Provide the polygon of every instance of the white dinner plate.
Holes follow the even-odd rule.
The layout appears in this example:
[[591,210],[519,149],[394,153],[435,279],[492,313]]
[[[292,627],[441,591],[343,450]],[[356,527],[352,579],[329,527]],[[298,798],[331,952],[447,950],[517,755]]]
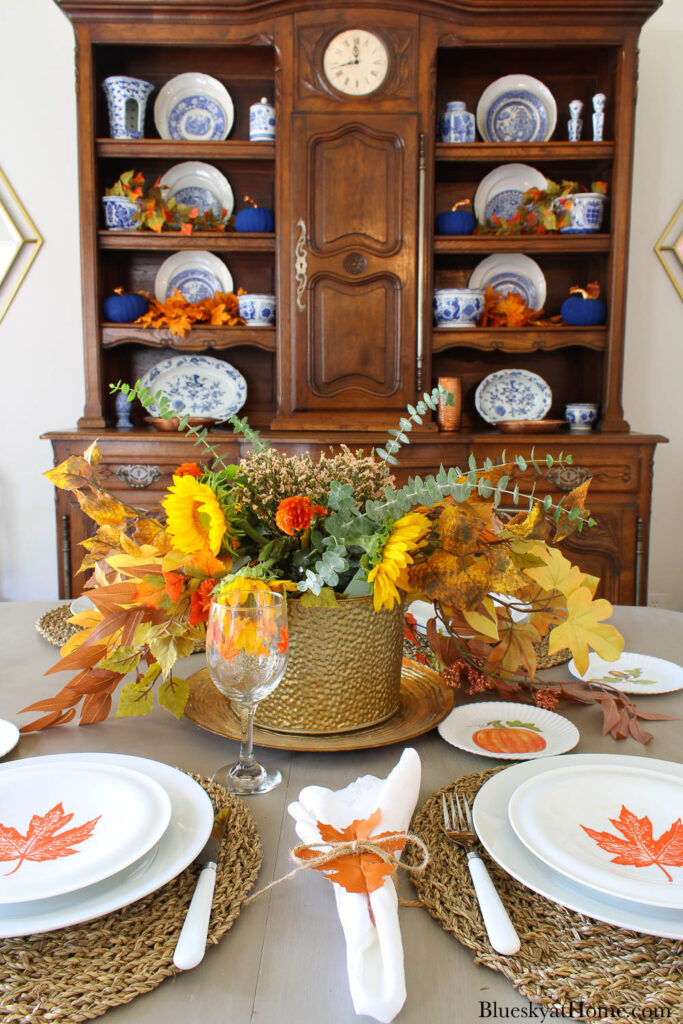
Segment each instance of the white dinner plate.
[[207,298],[212,298],[215,292],[233,292],[232,275],[223,261],[212,253],[202,250],[191,250],[172,254],[162,263],[155,277],[155,296],[158,302],[165,302],[178,290],[188,302],[195,303]]
[[538,375],[530,371],[515,368],[496,371],[486,377],[478,386],[475,392],[475,406],[478,412],[487,423],[494,424],[500,421],[519,420],[541,420],[546,416],[552,405],[552,392],[546,381]]
[[161,785],[143,774],[119,766],[82,762],[77,765],[56,765],[48,772],[31,757],[0,766],[0,858],[3,862],[0,874],[0,904],[34,901],[63,895],[96,883],[117,873],[136,861],[157,843],[167,828],[172,813],[169,797]]
[[579,732],[573,724],[562,716],[539,707],[512,702],[489,701],[463,705],[455,708],[438,726],[439,733],[449,744],[474,754],[505,760],[524,760],[542,758],[563,753],[573,748],[579,741]]
[[155,848],[133,865],[108,879],[66,895],[25,903],[0,905],[0,938],[40,933],[70,926],[94,919],[130,904],[156,890],[174,878],[191,863],[204,846],[213,825],[213,811],[210,799],[201,786],[183,772],[162,763],[140,757],[105,753],[51,755],[33,758],[34,763],[44,768],[46,775],[62,765],[75,766],[90,763],[117,766],[143,774],[163,787],[170,799],[171,815],[168,827]]
[[531,76],[523,74],[513,74],[501,77],[489,85],[482,94],[477,105],[476,117],[478,130],[485,141],[514,143],[519,142],[542,142],[550,139],[556,126],[557,108],[553,95],[544,83]]
[[13,723],[0,718],[0,757],[2,757],[15,747],[20,737],[20,732],[17,726]]
[[200,218],[206,211],[211,211],[218,220],[226,221],[232,214],[234,207],[234,196],[229,182],[218,169],[209,164],[198,161],[185,161],[170,168],[161,179],[160,186],[168,189],[165,193],[166,198],[174,198],[176,202],[194,208],[198,208]]
[[598,766],[567,766],[528,780],[515,791],[509,806],[510,821],[518,838],[537,857],[560,874],[607,895],[657,907],[683,909],[683,779],[646,768],[602,765]]
[[511,163],[494,169],[482,179],[475,193],[474,200],[474,210],[478,223],[484,224],[496,215],[504,219],[512,217],[520,203],[524,192],[532,188],[546,189],[547,179],[543,174],[534,168],[523,164]]
[[509,821],[508,808],[510,800],[518,786],[535,776],[568,765],[609,765],[616,768],[644,766],[683,779],[683,765],[655,759],[614,754],[574,754],[517,764],[497,774],[482,786],[476,798],[473,809],[474,822],[480,841],[494,860],[513,877],[532,890],[560,905],[612,925],[671,939],[683,939],[683,916],[680,911],[642,905],[602,894],[570,880],[536,858],[517,837]]
[[[230,364],[217,358],[203,355],[187,354],[171,357],[156,364],[141,378],[141,385],[148,389],[153,395],[160,391],[166,396],[172,408],[191,417],[204,417],[222,421],[239,411],[247,399],[247,386],[244,377]],[[148,410],[151,415],[156,416],[160,413],[155,405]]]
[[667,693],[683,688],[683,667],[660,658],[627,652],[623,652],[616,661],[606,661],[594,653],[590,653],[588,670],[582,675],[578,672],[573,659],[568,663],[570,672],[578,678],[603,683],[623,692],[643,695]]
[[520,294],[528,307],[537,311],[542,309],[546,300],[546,280],[540,267],[534,260],[522,254],[495,254],[485,258],[475,268],[468,282],[468,287],[485,290],[489,285],[497,292],[504,296],[512,292]]
[[219,80],[205,74],[189,72],[174,77],[161,88],[154,105],[154,122],[161,139],[179,139],[201,141],[222,141],[229,135],[234,122],[234,106],[229,93]]

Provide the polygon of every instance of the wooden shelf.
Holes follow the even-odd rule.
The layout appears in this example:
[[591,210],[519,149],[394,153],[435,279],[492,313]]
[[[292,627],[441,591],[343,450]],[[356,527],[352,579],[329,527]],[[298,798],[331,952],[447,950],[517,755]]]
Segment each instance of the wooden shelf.
[[100,248],[109,250],[174,251],[189,249],[205,249],[211,251],[256,252],[275,252],[275,235],[268,233],[204,232],[198,231],[189,236],[174,232],[159,234],[149,231],[128,231],[100,230],[98,233]]
[[261,327],[196,325],[184,338],[173,335],[168,328],[146,328],[130,324],[103,323],[101,334],[103,347],[108,348],[129,343],[141,344],[150,347],[165,347],[181,351],[205,351],[211,349],[219,350],[242,346],[255,347],[265,351],[274,352],[276,348],[276,333],[274,327]]
[[535,351],[552,351],[568,347],[582,347],[603,352],[607,343],[607,332],[605,328],[557,326],[556,327],[502,328],[434,328],[432,332],[432,350],[435,354],[459,347],[466,347],[486,351],[498,350],[513,353],[527,353]]
[[566,255],[601,252],[609,252],[611,244],[611,235],[602,233],[588,234],[548,234],[542,235],[521,234],[504,236],[494,235],[434,236],[434,253],[473,253],[520,252],[529,254],[545,252]]
[[206,141],[148,139],[125,140],[121,139],[97,138],[95,143],[97,156],[109,158],[137,158],[162,157],[186,159],[256,160],[275,161],[275,143],[253,142],[238,140],[217,142]]
[[440,162],[496,162],[509,160],[522,162],[535,161],[608,161],[614,158],[615,146],[613,142],[577,142],[515,143],[515,144],[477,142],[464,144],[437,143],[435,149],[436,160]]

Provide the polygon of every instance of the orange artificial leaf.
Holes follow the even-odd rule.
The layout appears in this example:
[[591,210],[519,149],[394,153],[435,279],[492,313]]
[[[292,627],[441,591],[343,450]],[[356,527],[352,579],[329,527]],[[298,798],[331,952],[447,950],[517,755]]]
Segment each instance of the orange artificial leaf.
[[666,876],[670,883],[674,880],[663,865],[683,867],[683,826],[680,816],[656,841],[653,836],[652,824],[648,816],[639,818],[622,805],[619,819],[608,819],[624,838],[619,837],[607,832],[596,831],[584,825],[580,826],[604,851],[617,855],[612,858],[611,863],[640,867],[656,865]]
[[[343,854],[321,865],[317,865],[313,869],[323,872],[329,880],[337,883],[349,892],[359,893],[367,895],[382,886],[387,876],[394,872],[395,866],[384,861],[378,854],[368,851],[357,853]],[[387,852],[400,852],[405,844],[405,838],[398,832],[385,832],[370,837],[370,832],[381,822],[381,811],[378,809],[366,819],[357,819],[341,831],[328,824],[316,822],[323,843],[350,843],[356,840],[367,840],[378,843]],[[320,856],[321,850],[311,847],[297,852],[304,859],[313,859]]]
[[185,578],[182,573],[174,572],[164,573],[165,586],[165,590],[172,602],[176,603],[182,594]]
[[72,820],[73,814],[65,814],[61,801],[45,814],[32,816],[27,832],[24,836],[13,827],[0,824],[0,860],[5,862],[17,860],[15,867],[6,875],[14,874],[21,866],[24,861],[42,862],[72,855],[78,852],[74,847],[90,837],[100,817],[95,818],[79,826],[57,835],[60,830]]

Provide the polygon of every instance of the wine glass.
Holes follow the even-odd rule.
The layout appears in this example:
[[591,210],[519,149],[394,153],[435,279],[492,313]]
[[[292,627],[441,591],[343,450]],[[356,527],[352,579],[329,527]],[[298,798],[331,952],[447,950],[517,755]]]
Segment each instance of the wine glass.
[[288,637],[286,597],[269,591],[234,590],[225,595],[226,604],[211,603],[207,626],[206,647],[208,665],[213,683],[230,701],[241,725],[241,742],[238,762],[221,767],[214,775],[214,779],[230,791],[239,795],[249,795],[269,792],[281,782],[280,770],[269,771],[258,763],[253,756],[253,722],[257,704],[274,690],[284,674],[287,658]]

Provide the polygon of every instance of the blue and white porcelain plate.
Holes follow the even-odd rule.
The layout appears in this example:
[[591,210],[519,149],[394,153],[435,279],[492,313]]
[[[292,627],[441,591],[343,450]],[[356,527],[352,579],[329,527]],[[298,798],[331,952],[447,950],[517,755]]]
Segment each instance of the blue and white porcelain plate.
[[468,282],[469,288],[484,289],[490,285],[497,292],[504,296],[514,291],[521,295],[526,305],[536,311],[541,310],[546,302],[546,280],[540,267],[534,260],[522,254],[495,254],[484,259],[477,265]]
[[523,194],[531,188],[545,189],[548,180],[541,172],[531,166],[517,163],[511,163],[495,168],[484,177],[477,188],[474,198],[474,210],[478,223],[484,224],[495,216],[508,219],[514,214],[521,201]]
[[544,418],[550,409],[552,401],[552,392],[545,380],[535,373],[520,369],[505,369],[490,374],[478,386],[475,393],[475,405],[478,412],[487,423],[494,424],[500,421],[519,420],[539,420]]
[[234,107],[230,95],[220,81],[208,75],[190,72],[175,77],[164,85],[155,101],[154,110],[155,125],[161,138],[207,141],[222,141],[229,135],[234,122]]
[[197,161],[185,161],[170,168],[162,177],[160,185],[166,189],[165,196],[175,198],[176,202],[198,208],[200,216],[209,209],[217,219],[227,221],[233,212],[234,204],[234,196],[229,182],[218,169],[209,164]]
[[557,109],[553,95],[543,83],[531,76],[520,74],[503,76],[484,89],[477,106],[477,123],[480,134],[485,141],[511,143],[547,141],[552,135],[556,125]]
[[[158,363],[144,375],[140,383],[154,394],[160,391],[166,396],[173,409],[193,417],[212,418],[220,422],[239,411],[245,403],[247,395],[247,385],[243,376],[230,364],[219,359],[203,355],[186,354],[172,357]],[[160,414],[155,405],[149,411],[154,417]]]
[[215,292],[232,292],[234,287],[232,276],[224,262],[212,253],[202,250],[175,253],[164,261],[156,274],[155,283],[155,296],[158,302],[164,302],[173,295],[174,291],[178,290],[188,302],[198,302],[204,299],[213,297]]

